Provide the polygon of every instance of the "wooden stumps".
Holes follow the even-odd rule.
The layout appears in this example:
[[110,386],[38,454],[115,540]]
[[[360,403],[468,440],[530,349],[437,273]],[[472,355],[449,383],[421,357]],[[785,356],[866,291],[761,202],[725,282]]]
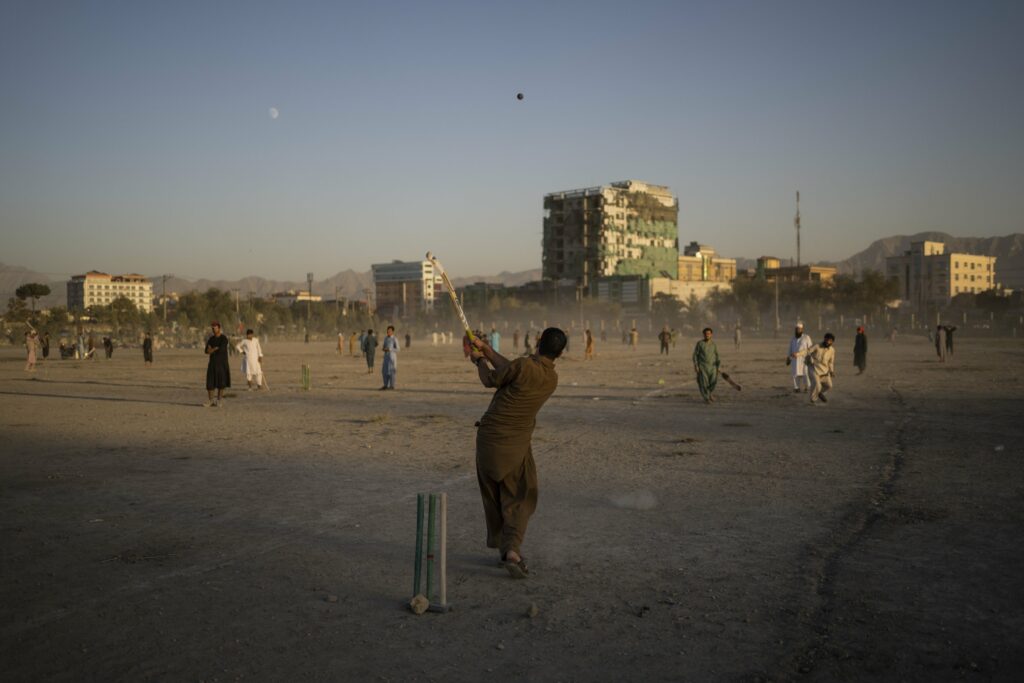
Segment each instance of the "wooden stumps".
[[414,569],[414,586],[413,595],[420,595],[421,591],[422,556],[423,546],[424,506],[424,494],[417,494],[417,511],[416,534],[415,552]]
[[439,531],[439,553],[440,557],[439,572],[439,602],[441,606],[447,607],[447,592],[446,587],[447,579],[446,575],[447,555],[447,493],[439,493],[440,502]]
[[433,596],[433,584],[434,566],[436,562],[434,553],[435,549],[435,528],[437,500],[436,494],[429,494],[428,503],[427,526],[426,567],[426,585],[424,594],[429,602]]
[[[417,614],[423,611],[446,612],[450,610],[447,599],[447,493],[425,494],[421,493],[417,495],[416,553],[414,560],[414,599],[411,605],[419,600],[421,608],[412,607]],[[435,597],[435,569],[436,567],[437,602],[433,601]],[[424,554],[426,562],[425,578],[423,574]],[[426,541],[424,550],[424,534]]]

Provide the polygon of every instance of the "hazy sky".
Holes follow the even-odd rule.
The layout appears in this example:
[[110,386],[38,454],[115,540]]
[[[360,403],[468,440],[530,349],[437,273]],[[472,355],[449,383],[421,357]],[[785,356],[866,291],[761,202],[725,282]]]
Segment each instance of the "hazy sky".
[[229,279],[252,274],[298,280],[395,259],[417,259],[430,248],[455,275],[539,268],[543,194],[632,178],[670,186],[680,202],[680,240],[707,242],[728,256],[794,255],[794,190],[801,190],[804,260],[846,258],[879,237],[935,229],[961,236],[989,236],[1024,231],[1024,2],[943,1],[557,2],[113,2],[5,0],[0,13],[0,261],[58,274],[95,269]]

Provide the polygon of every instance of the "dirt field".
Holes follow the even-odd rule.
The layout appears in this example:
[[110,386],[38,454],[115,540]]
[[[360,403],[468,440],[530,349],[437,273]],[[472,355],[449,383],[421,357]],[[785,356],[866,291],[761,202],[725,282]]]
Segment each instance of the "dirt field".
[[[474,424],[490,400],[457,346],[432,347],[422,339],[400,354],[397,392],[379,392],[379,369],[369,376],[362,360],[336,355],[330,344],[270,343],[264,347],[271,392],[247,392],[233,357],[233,394],[221,409],[203,409],[205,360],[201,351],[157,351],[155,366],[146,369],[138,349],[118,349],[111,361],[49,361],[30,377],[16,348],[0,351],[0,534],[0,654],[4,680],[453,680],[610,681],[633,680],[1018,680],[1024,667],[1024,382],[1024,343],[961,338],[954,361],[940,365],[925,339],[871,340],[868,373],[854,376],[851,334],[837,344],[838,376],[830,404],[816,407],[793,393],[783,359],[787,340],[719,341],[725,367],[744,387],[740,393],[721,383],[713,406],[699,401],[689,359],[694,339],[659,357],[654,340],[634,354],[617,342],[600,345],[596,361],[582,362],[579,347],[557,364],[561,385],[540,415],[533,443],[541,482],[540,505],[523,546],[533,576],[512,582],[487,549],[473,466]],[[416,492],[449,492],[449,614],[412,615],[405,607],[412,589]],[[312,365],[312,391],[298,387],[302,362]]]

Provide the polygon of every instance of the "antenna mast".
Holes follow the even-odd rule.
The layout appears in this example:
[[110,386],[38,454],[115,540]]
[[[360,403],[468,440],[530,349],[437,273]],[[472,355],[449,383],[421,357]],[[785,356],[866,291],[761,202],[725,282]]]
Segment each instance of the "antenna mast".
[[800,195],[799,191],[796,191],[796,213],[794,223],[796,230],[796,239],[797,251],[796,264],[799,268],[801,264],[800,233],[801,222],[800,224],[800,212],[799,207]]

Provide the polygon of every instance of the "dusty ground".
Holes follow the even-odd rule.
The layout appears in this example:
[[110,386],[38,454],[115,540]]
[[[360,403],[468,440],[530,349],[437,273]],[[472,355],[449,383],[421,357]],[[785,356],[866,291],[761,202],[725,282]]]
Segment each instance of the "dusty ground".
[[[474,424],[489,398],[456,346],[432,348],[420,339],[400,356],[399,391],[382,393],[359,359],[336,356],[329,344],[272,343],[265,348],[271,393],[248,393],[238,384],[222,409],[202,409],[205,358],[200,351],[162,351],[147,369],[138,350],[118,349],[112,361],[50,361],[31,378],[14,348],[0,353],[0,580],[0,655],[5,680],[820,680],[1018,680],[1024,664],[1024,545],[1020,540],[1024,511],[1024,344],[959,337],[957,358],[940,366],[924,339],[872,340],[867,375],[854,377],[850,337],[839,343],[840,374],[830,404],[814,408],[792,394],[782,358],[786,341],[719,342],[727,368],[745,387],[739,393],[722,384],[716,405],[701,404],[691,378],[688,341],[661,358],[652,342],[634,354],[616,342],[600,346],[597,361],[559,360],[560,387],[541,414],[533,445],[541,479],[541,502],[524,547],[534,575],[523,583],[510,580],[487,549],[473,471]],[[450,495],[449,614],[414,616],[403,607],[411,594],[416,492],[434,490]],[[300,366],[311,363],[313,390],[299,390]]]

